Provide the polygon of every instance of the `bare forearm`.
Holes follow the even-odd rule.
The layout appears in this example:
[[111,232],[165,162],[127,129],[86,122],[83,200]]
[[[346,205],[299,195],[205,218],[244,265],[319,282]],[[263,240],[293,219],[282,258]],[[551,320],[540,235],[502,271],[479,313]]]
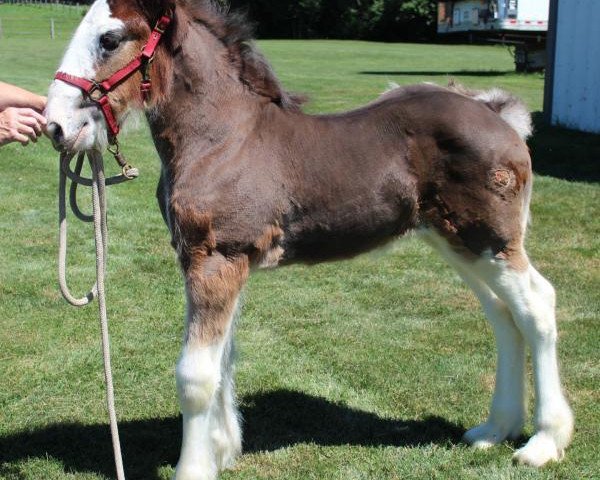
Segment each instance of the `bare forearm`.
[[46,103],[46,98],[18,87],[6,83],[0,82],[0,111],[2,111],[9,107],[26,108],[31,108],[39,112],[44,110]]

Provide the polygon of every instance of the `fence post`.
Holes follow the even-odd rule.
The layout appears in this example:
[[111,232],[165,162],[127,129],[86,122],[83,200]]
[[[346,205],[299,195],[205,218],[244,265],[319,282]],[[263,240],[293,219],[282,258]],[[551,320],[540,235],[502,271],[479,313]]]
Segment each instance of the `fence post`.
[[54,40],[55,38],[55,22],[53,18],[51,18],[50,23],[51,23],[50,27],[51,31],[51,39]]

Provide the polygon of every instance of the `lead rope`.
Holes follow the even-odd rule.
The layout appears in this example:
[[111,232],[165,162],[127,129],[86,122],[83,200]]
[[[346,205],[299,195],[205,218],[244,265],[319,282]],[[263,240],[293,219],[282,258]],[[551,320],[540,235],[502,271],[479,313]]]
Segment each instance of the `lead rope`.
[[[72,306],[81,307],[88,305],[96,298],[98,298],[106,390],[106,396],[117,476],[117,480],[125,480],[115,404],[110,352],[110,342],[104,283],[108,249],[107,208],[105,186],[121,183],[136,178],[140,174],[136,169],[123,165],[123,174],[106,180],[102,155],[95,151],[88,151],[87,156],[92,172],[92,180],[82,177],[81,172],[85,158],[83,153],[78,155],[75,171],[70,170],[70,164],[75,155],[62,153],[60,160],[59,193],[59,284],[63,296]],[[84,297],[77,298],[72,295],[68,287],[66,277],[67,251],[67,221],[66,196],[67,178],[71,179],[70,198],[70,205],[75,216],[86,223],[94,222],[94,229],[96,252],[96,283]],[[84,214],[77,205],[77,185],[91,186],[93,212],[91,216]],[[120,162],[116,152],[115,157]]]

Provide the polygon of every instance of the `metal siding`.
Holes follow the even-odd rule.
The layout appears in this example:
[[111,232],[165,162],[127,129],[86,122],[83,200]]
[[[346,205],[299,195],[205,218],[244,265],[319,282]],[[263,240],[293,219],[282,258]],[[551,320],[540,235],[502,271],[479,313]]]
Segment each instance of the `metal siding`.
[[558,2],[558,17],[554,74],[554,96],[552,108],[552,123],[572,128],[600,133],[600,27],[600,0],[563,0]]

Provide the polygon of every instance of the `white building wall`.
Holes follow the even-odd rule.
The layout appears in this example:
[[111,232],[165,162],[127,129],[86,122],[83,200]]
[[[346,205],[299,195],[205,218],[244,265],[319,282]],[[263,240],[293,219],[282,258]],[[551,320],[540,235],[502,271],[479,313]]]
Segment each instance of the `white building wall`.
[[600,0],[559,0],[558,5],[556,40],[556,50],[554,64],[554,74],[552,108],[552,123],[570,128],[591,132],[600,133]]

